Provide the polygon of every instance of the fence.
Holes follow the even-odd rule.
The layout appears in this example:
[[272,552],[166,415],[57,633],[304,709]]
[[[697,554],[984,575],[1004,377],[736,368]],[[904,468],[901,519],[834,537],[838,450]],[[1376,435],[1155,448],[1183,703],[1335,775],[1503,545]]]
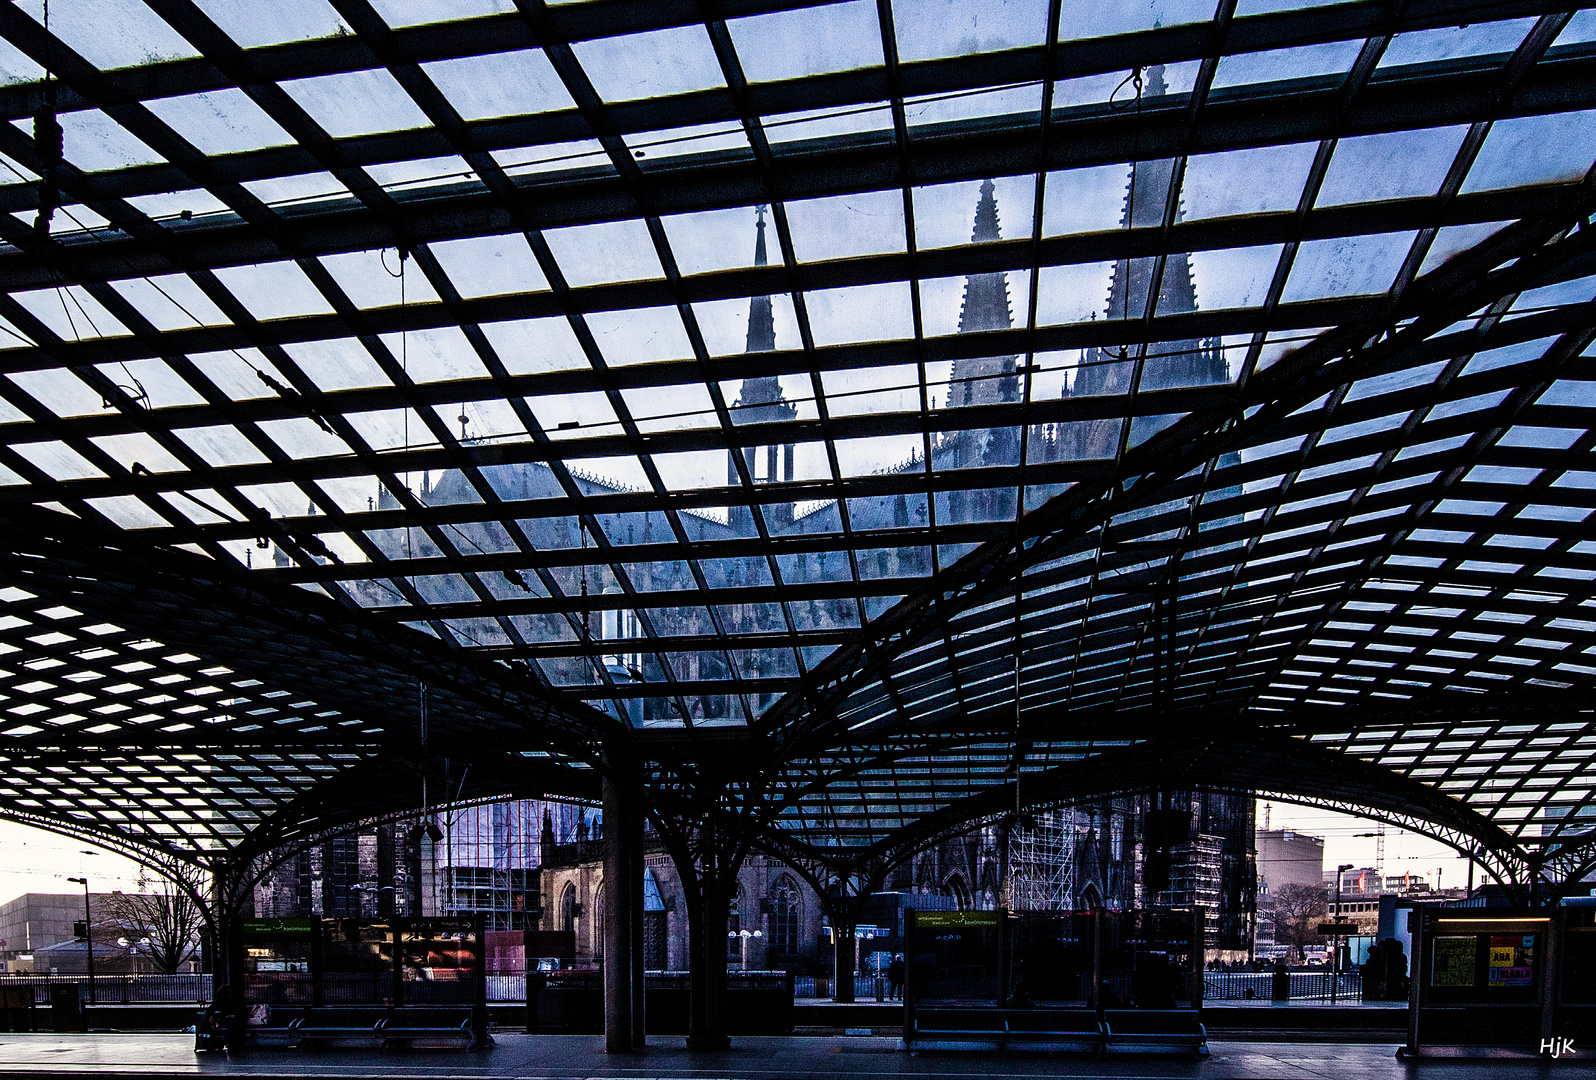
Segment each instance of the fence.
[[[202,1003],[211,1000],[211,974],[142,975],[108,974],[95,976],[93,980],[93,1001],[99,1004],[166,1003]],[[83,1001],[90,1000],[88,975],[51,974],[14,974],[0,975],[0,987],[29,986],[33,988],[35,1004],[49,1005],[51,985],[80,984]]]
[[[856,1001],[873,1001],[875,993],[875,975],[855,975],[854,980]],[[813,998],[817,996],[815,987],[816,979],[812,976],[794,976],[794,998]]]
[[[1289,972],[1289,1000],[1323,1002],[1331,1001],[1333,985],[1337,1002],[1360,1002],[1362,998],[1362,979],[1360,971],[1355,970],[1335,975],[1328,971]],[[1271,1001],[1274,976],[1272,972],[1209,971],[1204,976],[1205,1000],[1256,1000],[1266,1002]]]

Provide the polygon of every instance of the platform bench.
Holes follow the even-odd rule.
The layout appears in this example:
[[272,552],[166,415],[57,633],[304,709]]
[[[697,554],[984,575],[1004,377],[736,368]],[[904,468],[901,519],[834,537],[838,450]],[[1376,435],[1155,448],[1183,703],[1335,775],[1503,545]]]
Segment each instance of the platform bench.
[[442,1008],[438,1007],[396,1008],[379,1026],[380,1033],[386,1042],[421,1040],[459,1041],[472,1042],[476,1036],[473,1030],[473,1010],[469,1007]]
[[1068,1009],[1029,1008],[1005,1010],[1007,1041],[1011,1043],[1067,1045],[1099,1052],[1103,1046],[1103,1030],[1094,1011],[1087,1009]]
[[1196,1010],[1109,1010],[1104,1013],[1104,1036],[1106,1049],[1131,1049],[1135,1050],[1158,1049],[1181,1050],[1200,1056],[1207,1056],[1206,1031]]
[[1102,1030],[1093,1011],[1084,1009],[1027,1008],[1023,1009],[921,1007],[916,1009],[912,1043],[970,1043],[995,1044],[999,1046],[1024,1045],[1040,1048],[1052,1046],[1096,1051],[1102,1048]]
[[[353,1007],[278,1007],[268,1009],[263,1022],[255,1016],[241,1029],[246,1042],[277,1043],[298,1046],[315,1041],[358,1041],[407,1046],[420,1042],[476,1045],[480,1041],[472,1006],[432,1006],[390,1008],[383,1006]],[[197,1037],[197,1048],[204,1045]]]

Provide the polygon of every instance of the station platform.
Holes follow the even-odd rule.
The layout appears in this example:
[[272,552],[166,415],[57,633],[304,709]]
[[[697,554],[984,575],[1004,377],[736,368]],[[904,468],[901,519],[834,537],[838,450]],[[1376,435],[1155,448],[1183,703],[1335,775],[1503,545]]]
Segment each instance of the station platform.
[[192,1037],[179,1032],[69,1035],[41,1034],[0,1035],[0,1076],[92,1076],[100,1080],[147,1080],[158,1077],[228,1076],[303,1080],[505,1078],[520,1080],[868,1080],[879,1077],[955,1080],[1060,1077],[1101,1077],[1116,1080],[1324,1080],[1411,1080],[1415,1075],[1462,1079],[1596,1077],[1596,1055],[1581,1050],[1554,1063],[1535,1059],[1403,1062],[1394,1057],[1396,1042],[1300,1043],[1211,1040],[1209,1059],[1133,1055],[1096,1058],[1024,1053],[900,1052],[895,1038],[834,1036],[738,1038],[727,1052],[687,1051],[679,1038],[661,1038],[644,1052],[606,1056],[601,1037],[495,1034],[496,1046],[484,1051],[251,1050],[238,1054],[194,1054]]

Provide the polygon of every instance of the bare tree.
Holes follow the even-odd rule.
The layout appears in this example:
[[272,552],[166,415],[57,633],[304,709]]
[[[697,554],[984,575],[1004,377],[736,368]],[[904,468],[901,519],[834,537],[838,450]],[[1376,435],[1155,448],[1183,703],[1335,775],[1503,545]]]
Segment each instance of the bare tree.
[[199,933],[205,922],[204,913],[186,893],[165,877],[151,878],[142,874],[138,883],[140,891],[135,893],[113,893],[105,905],[105,918],[126,941],[129,952],[146,958],[162,974],[175,974],[183,963],[195,955],[199,944]]
[[1304,946],[1321,943],[1323,939],[1316,931],[1317,924],[1326,914],[1328,906],[1328,893],[1325,888],[1291,883],[1282,886],[1274,892],[1276,942],[1294,948],[1299,961],[1304,957]]

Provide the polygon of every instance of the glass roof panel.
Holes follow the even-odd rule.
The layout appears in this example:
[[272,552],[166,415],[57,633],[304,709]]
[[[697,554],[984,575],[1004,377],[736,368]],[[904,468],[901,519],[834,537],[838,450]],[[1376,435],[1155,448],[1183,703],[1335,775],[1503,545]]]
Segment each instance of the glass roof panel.
[[148,409],[164,409],[178,406],[197,405],[204,403],[203,396],[162,359],[151,358],[95,365],[97,370],[132,398]]
[[98,415],[105,410],[105,400],[101,394],[84,383],[73,373],[65,369],[47,369],[36,371],[9,372],[6,377],[27,392],[34,400],[59,417]]
[[[967,181],[962,182],[915,188],[913,193],[915,214],[916,246],[922,250],[973,243],[976,208],[981,196],[981,183]],[[1013,176],[992,179],[999,238],[1021,239],[1030,237],[1035,203],[1035,175]]]
[[708,34],[702,25],[690,25],[648,32],[572,43],[572,49],[592,84],[604,101],[615,102],[670,95],[725,86],[724,80]]
[[898,189],[822,199],[788,202],[786,207],[795,255],[801,263],[859,255],[902,252],[906,250],[902,195]]
[[244,5],[231,0],[195,0],[196,4],[225,33],[243,48],[252,48],[300,40],[323,38],[352,32],[326,0],[278,0],[268,5]]
[[429,245],[429,250],[446,272],[455,289],[465,298],[548,290],[549,285],[522,233],[438,242]]
[[0,38],[0,81],[7,83],[35,81],[42,77],[43,67],[8,41]]
[[811,329],[816,346],[910,337],[913,333],[912,304],[908,286],[904,283],[884,283],[879,285],[857,286],[807,292],[804,297]]
[[1492,190],[1525,184],[1574,181],[1583,177],[1592,166],[1593,158],[1590,147],[1596,140],[1596,109],[1541,116],[1499,120],[1494,123],[1463,185],[1463,192]]
[[[734,298],[725,300],[696,303],[692,307],[709,356],[732,356],[748,351],[749,299]],[[769,297],[774,330],[774,344],[776,349],[794,349],[802,347],[794,304],[791,295],[780,294]]]
[[1107,165],[1090,168],[1048,173],[1046,180],[1043,215],[1043,234],[1049,236],[1099,231],[1122,226],[1130,172],[1129,165]]
[[890,107],[883,102],[843,108],[824,108],[773,115],[765,119],[764,126],[769,141],[773,144],[801,142],[831,136],[870,133],[882,133],[884,138],[889,138],[893,123]]
[[618,366],[666,360],[689,358],[693,355],[692,348],[677,310],[673,307],[657,307],[618,311],[595,312],[587,316],[587,323],[607,363]]
[[[264,463],[269,459],[263,452],[236,428],[230,425],[211,426],[177,430],[173,433],[212,466],[221,467]],[[295,505],[303,505],[301,500]]]
[[598,140],[582,140],[493,151],[491,156],[513,177],[576,168],[597,168],[612,169],[609,157]]
[[906,118],[911,130],[917,137],[929,134],[918,129],[933,127],[933,133],[941,133],[933,126],[990,117],[1040,114],[1042,88],[1038,82],[986,92],[943,94],[913,97],[905,100]]
[[228,325],[230,321],[200,288],[186,275],[174,274],[112,282],[113,287],[159,330],[171,330],[187,327]]
[[1412,245],[1415,233],[1391,233],[1359,237],[1306,242],[1299,249],[1282,298],[1287,302],[1330,297],[1386,292]]
[[747,228],[756,215],[752,207],[739,207],[695,213],[666,216],[661,219],[678,269],[684,275],[754,266],[755,248],[753,243],[740,244],[727,242],[727,237]]
[[449,100],[461,117],[467,121],[506,116],[549,112],[574,107],[574,102],[542,49],[523,50],[432,62],[422,68]]
[[638,218],[548,231],[543,236],[556,259],[568,285],[576,286],[664,277],[646,224]]
[[1468,129],[1464,125],[1342,139],[1337,144],[1316,203],[1321,206],[1386,199],[1433,196],[1439,189],[1455,159]]
[[536,319],[488,323],[481,325],[483,333],[511,375],[583,369],[589,368],[588,360],[570,324],[564,317],[555,316]]
[[447,155],[433,158],[367,165],[364,171],[378,184],[390,192],[403,191],[445,185],[458,189],[473,178],[474,173],[459,156]]
[[286,81],[279,85],[329,134],[336,138],[425,127],[428,123],[426,115],[389,72],[380,68]]
[[401,334],[383,334],[380,339],[413,382],[423,383],[487,377],[488,372],[463,332],[458,327],[448,326],[434,329],[411,331]]
[[243,185],[263,202],[271,206],[284,206],[303,200],[321,199],[331,195],[348,195],[347,188],[329,172],[317,172],[247,181]]
[[1182,193],[1186,220],[1296,209],[1318,150],[1315,143],[1296,143],[1255,149],[1193,155],[1188,159]]
[[1536,21],[1531,18],[1512,20],[1486,21],[1398,34],[1388,46],[1380,61],[1381,68],[1489,54],[1510,54],[1518,47]]
[[179,216],[185,212],[193,216],[217,213],[232,213],[231,209],[221,200],[209,192],[202,189],[187,189],[179,191],[129,197],[125,201],[151,218],[157,220]]
[[268,320],[315,314],[330,314],[334,309],[296,263],[290,260],[242,266],[218,268],[214,273],[233,294],[257,319]]
[[1150,3],[1145,0],[1109,0],[1069,10],[1061,24],[1061,36],[1065,38],[1089,38],[1205,21],[1214,17],[1213,4],[1200,0],[1156,0]]
[[750,83],[777,81],[830,72],[882,66],[881,30],[874,4],[868,0],[848,0],[819,7],[782,11],[728,20],[727,25],[745,76]]
[[1567,46],[1596,40],[1596,10],[1584,9],[1574,13],[1572,18],[1554,43],[1554,47]]
[[14,444],[13,450],[51,478],[57,480],[83,479],[105,477],[105,473],[85,459],[81,454],[60,441]]
[[1199,306],[1204,310],[1252,307],[1264,303],[1283,250],[1281,245],[1262,245],[1257,247],[1221,249],[1193,253],[1191,260],[1193,281]]
[[1350,70],[1363,44],[1355,40],[1301,46],[1290,48],[1230,55],[1221,60],[1212,85],[1216,90],[1256,83],[1265,83],[1327,75],[1344,75]]
[[1045,44],[1048,30],[1047,23],[1048,4],[1042,0],[1002,0],[977,7],[950,0],[900,0],[892,6],[899,60],[908,62]]
[[323,391],[387,386],[392,383],[363,344],[353,337],[329,340],[289,343],[283,347],[297,366]]
[[363,309],[394,306],[402,304],[437,302],[439,298],[425,275],[418,270],[409,259],[401,260],[396,250],[386,248],[379,251],[366,251],[324,256],[320,260],[352,303]]
[[675,157],[704,154],[719,151],[742,152],[740,156],[751,155],[751,147],[745,132],[739,123],[721,123],[663,130],[628,136],[624,140],[644,169],[655,167],[661,162]]
[[486,15],[512,12],[517,10],[513,0],[373,0],[372,6],[390,27],[399,27],[478,17]]
[[1088,321],[1106,312],[1109,283],[1114,264],[1105,261],[1079,264],[1043,267],[1040,272],[1037,325],[1050,325]]
[[125,336],[131,333],[97,299],[79,285],[12,293],[12,298],[17,301],[62,341],[77,341],[96,338]]
[[[53,35],[98,68],[108,70],[199,55],[181,35],[139,0],[80,0],[70,4],[57,3],[49,13],[48,28]],[[46,4],[41,0],[20,0],[15,4],[42,26],[45,22]]]
[[229,88],[219,91],[154,100],[146,103],[147,107],[202,153],[210,155],[242,152],[276,146],[290,145],[295,141],[267,113],[241,90]]
[[[59,118],[63,131],[64,155],[69,162],[85,172],[98,172],[140,165],[160,163],[165,159],[104,113],[95,109],[63,113]],[[12,121],[16,126],[31,133],[31,122],[25,128],[22,121]]]

